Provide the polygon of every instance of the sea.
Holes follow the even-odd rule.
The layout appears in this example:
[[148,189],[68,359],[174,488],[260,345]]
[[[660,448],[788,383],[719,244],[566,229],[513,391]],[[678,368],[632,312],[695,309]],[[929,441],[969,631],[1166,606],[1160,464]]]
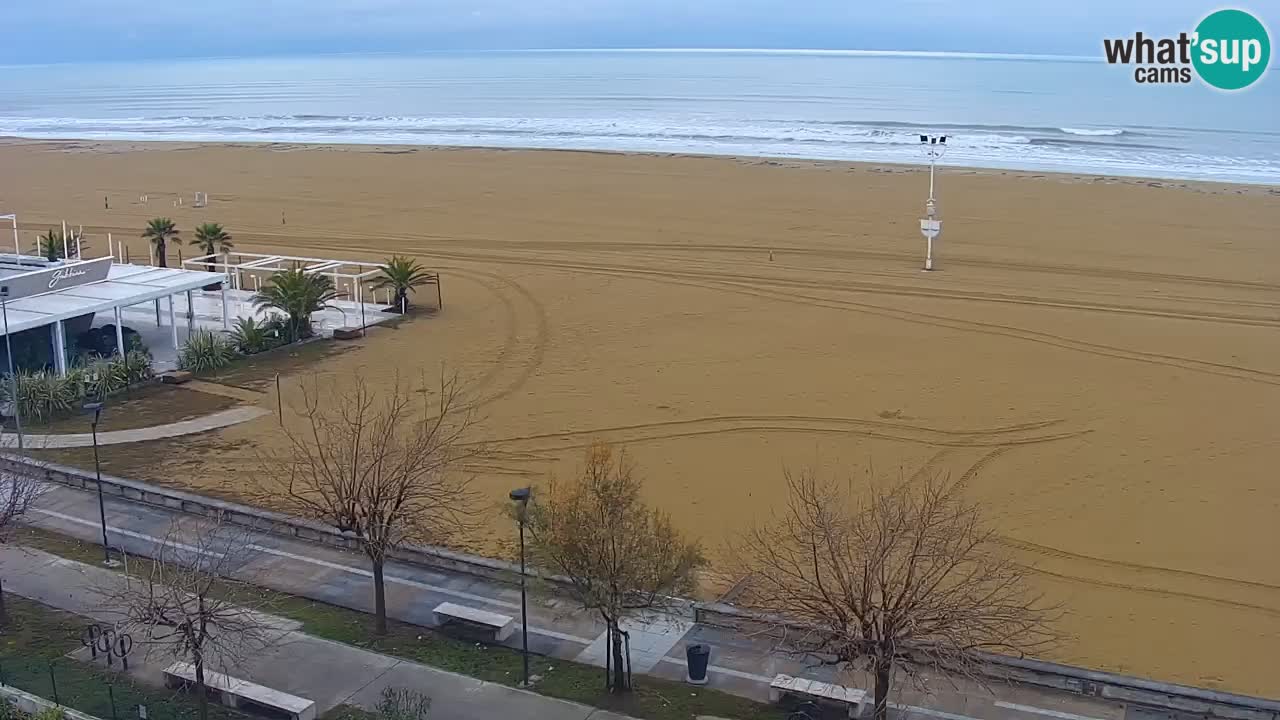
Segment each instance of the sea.
[[85,64],[0,66],[0,137],[312,143],[362,143],[687,153],[901,163],[926,163],[920,135],[947,135],[940,164],[991,168],[1280,184],[1280,78],[1273,73],[1245,91],[1226,93],[1200,85],[1139,85],[1129,69],[1091,58],[938,53],[744,50],[573,50],[186,60]]

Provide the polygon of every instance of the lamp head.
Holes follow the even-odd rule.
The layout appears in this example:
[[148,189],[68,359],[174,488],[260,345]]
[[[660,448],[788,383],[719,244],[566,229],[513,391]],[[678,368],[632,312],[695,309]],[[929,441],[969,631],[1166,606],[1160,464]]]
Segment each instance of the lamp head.
[[93,421],[95,424],[98,422],[103,406],[102,402],[90,402],[84,404],[82,409],[85,413],[93,416]]
[[526,487],[511,490],[509,494],[510,500],[521,503],[527,503],[531,496],[531,488]]

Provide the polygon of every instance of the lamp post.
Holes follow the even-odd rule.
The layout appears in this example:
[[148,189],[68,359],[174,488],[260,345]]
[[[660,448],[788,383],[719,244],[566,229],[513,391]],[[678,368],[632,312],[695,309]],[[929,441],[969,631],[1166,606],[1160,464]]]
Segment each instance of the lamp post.
[[7,318],[7,303],[10,293],[9,286],[0,286],[0,315],[3,315],[3,322],[10,389],[10,403],[14,418],[19,452],[24,449],[24,440],[19,407],[17,381],[13,363],[12,348]]
[[936,218],[936,204],[934,194],[935,164],[945,154],[947,135],[934,136],[921,134],[918,138],[929,160],[930,170],[929,195],[926,205],[926,218],[921,220],[921,231],[927,241],[926,259],[924,271],[932,271],[933,267],[932,254],[932,242],[940,233],[941,221]]
[[521,607],[523,658],[523,686],[528,688],[530,679],[529,666],[528,633],[527,622],[525,553],[524,531],[527,515],[528,502],[531,496],[531,487],[513,489],[509,494],[510,499],[517,503],[517,516],[519,527],[520,551],[521,586]]
[[103,406],[102,402],[93,402],[84,404],[83,409],[86,413],[92,415],[91,426],[99,504],[104,556],[103,565],[113,568],[117,563],[111,559],[110,555],[105,514],[105,505],[102,481],[101,477],[97,436],[97,430]]

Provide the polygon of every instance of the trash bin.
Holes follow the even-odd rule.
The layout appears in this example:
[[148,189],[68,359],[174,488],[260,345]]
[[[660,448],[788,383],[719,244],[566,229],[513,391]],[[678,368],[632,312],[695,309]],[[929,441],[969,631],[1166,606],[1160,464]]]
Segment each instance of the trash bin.
[[686,650],[687,660],[687,681],[692,684],[703,685],[707,683],[707,671],[711,650],[710,645],[696,644],[688,645]]

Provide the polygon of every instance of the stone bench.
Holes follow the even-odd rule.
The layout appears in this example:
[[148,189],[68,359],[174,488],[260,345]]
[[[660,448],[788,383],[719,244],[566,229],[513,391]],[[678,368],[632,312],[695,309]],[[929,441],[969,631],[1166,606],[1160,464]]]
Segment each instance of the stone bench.
[[463,606],[448,602],[444,602],[434,608],[433,612],[437,623],[442,626],[450,624],[460,625],[472,631],[478,631],[491,636],[494,642],[502,642],[512,635],[515,629],[514,618],[507,615]]
[[[283,715],[293,720],[316,720],[316,709],[313,701],[205,669],[205,688],[220,695],[222,704],[229,707],[247,709],[262,709],[273,715]],[[184,662],[175,662],[163,671],[166,686],[172,689],[194,685],[196,681],[194,664]]]
[[866,695],[865,691],[835,684],[795,677],[784,674],[777,674],[770,685],[770,701],[776,703],[787,697],[795,697],[823,704],[828,704],[846,707],[850,718],[859,718],[865,709]]

